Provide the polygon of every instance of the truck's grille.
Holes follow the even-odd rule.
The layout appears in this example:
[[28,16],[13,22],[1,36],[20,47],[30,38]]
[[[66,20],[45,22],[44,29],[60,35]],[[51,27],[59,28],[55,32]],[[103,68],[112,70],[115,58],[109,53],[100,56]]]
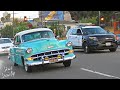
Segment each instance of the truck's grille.
[[115,40],[114,37],[104,37],[100,38],[99,36],[98,40],[101,44],[105,44],[107,42],[113,42]]

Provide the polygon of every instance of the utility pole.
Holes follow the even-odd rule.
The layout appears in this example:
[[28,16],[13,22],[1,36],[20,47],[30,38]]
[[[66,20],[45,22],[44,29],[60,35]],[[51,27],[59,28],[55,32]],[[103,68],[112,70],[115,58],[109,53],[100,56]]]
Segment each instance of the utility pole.
[[14,36],[14,10],[13,12],[13,38]]
[[99,13],[99,27],[100,25],[100,18],[101,14],[100,16],[100,10]]
[[41,22],[41,27],[43,27],[43,22],[42,17],[43,19],[42,12],[43,11],[39,11],[39,18]]

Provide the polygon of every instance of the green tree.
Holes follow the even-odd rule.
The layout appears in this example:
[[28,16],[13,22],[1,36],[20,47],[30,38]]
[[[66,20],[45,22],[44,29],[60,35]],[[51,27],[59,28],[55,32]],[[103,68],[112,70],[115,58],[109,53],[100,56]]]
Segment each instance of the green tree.
[[3,23],[5,22],[5,18],[3,17],[1,17],[2,24]]
[[[3,38],[4,37],[13,38],[13,37],[16,33],[26,30],[28,30],[29,29],[28,24],[30,23],[26,22],[15,22],[17,23],[14,27],[14,29],[12,25],[6,25],[4,28],[0,30],[0,32]],[[37,27],[33,27],[31,28],[35,28]],[[14,34],[14,35],[13,35],[13,34]]]
[[8,23],[10,20],[11,14],[7,14],[7,16],[5,16],[5,19]]
[[13,36],[13,29],[12,25],[7,25],[2,29],[0,31],[2,37],[7,37],[12,38]]

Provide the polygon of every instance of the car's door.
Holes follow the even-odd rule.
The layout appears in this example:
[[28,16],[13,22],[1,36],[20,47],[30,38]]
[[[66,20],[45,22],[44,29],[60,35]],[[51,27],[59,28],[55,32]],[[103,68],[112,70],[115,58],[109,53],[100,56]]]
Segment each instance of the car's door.
[[77,29],[72,29],[72,30],[68,37],[68,40],[72,42],[73,46],[78,46],[77,33]]
[[83,47],[82,46],[82,36],[83,38],[82,33],[80,29],[77,29],[77,37],[76,35],[77,43],[76,41],[77,46]]
[[20,64],[18,65],[22,65],[22,62],[21,57],[23,53],[23,51],[19,46],[21,42],[20,37],[21,36],[16,36],[14,40],[15,47],[14,48],[14,55],[15,63]]

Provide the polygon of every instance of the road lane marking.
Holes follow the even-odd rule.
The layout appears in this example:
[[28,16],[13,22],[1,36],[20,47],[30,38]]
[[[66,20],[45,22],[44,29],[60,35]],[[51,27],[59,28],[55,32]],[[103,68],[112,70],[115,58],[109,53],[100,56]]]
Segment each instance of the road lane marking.
[[120,79],[120,77],[118,77],[111,75],[106,74],[99,72],[88,69],[82,68],[80,69],[86,71],[90,72],[101,75],[114,78],[119,79]]

